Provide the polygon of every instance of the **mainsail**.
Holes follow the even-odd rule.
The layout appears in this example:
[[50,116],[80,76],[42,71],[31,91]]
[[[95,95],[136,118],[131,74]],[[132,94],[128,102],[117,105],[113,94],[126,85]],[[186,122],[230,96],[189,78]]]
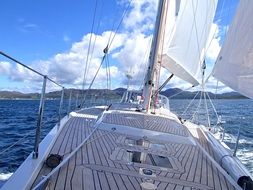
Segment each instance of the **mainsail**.
[[164,40],[162,60],[162,66],[170,71],[170,72],[184,80],[194,85],[200,84],[199,83],[201,68],[204,57],[206,44],[208,39],[216,8],[217,4],[217,0],[172,0],[168,1],[167,8],[167,13],[165,21]]
[[235,16],[230,27],[226,38],[220,52],[215,65],[213,72],[214,77],[233,89],[239,92],[248,97],[253,98],[253,42],[253,18],[252,20],[253,12],[253,0],[242,0],[239,5]]

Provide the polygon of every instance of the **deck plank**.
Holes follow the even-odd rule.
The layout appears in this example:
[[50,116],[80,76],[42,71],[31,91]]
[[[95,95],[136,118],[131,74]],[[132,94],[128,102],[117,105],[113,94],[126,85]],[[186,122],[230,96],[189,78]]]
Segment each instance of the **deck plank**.
[[[65,189],[71,189],[71,182],[73,178],[74,173],[76,164],[76,158],[77,154],[75,154],[70,160],[68,164],[66,180]],[[71,153],[78,145],[78,136],[80,129],[80,121],[78,118],[76,124],[75,129],[76,127],[73,137],[71,147]]]
[[[82,168],[83,183],[85,184],[84,187],[85,190],[91,190],[95,189],[95,182],[93,174],[93,171],[92,170],[87,168],[85,169]],[[79,188],[77,184],[76,187],[77,185],[77,189],[79,189],[80,185]]]
[[[56,190],[60,190],[65,189],[66,184],[67,180],[66,180],[68,172],[69,172],[68,170],[69,164],[72,159],[71,160],[67,162],[67,164],[63,166],[60,170],[61,175],[58,176],[55,187]],[[66,146],[64,150],[64,157],[68,156],[72,150],[72,145],[74,138],[75,133],[77,129],[77,124],[78,120],[75,120],[75,121],[71,127],[73,128],[70,133],[70,135],[68,139],[68,143],[66,143]]]
[[[61,132],[61,135],[58,136],[56,140],[54,145],[51,150],[51,154],[58,154],[61,146],[61,144],[64,138],[67,134],[67,132],[72,128],[69,128],[69,126],[73,120],[74,119],[70,119],[63,128]],[[52,171],[52,169],[48,167],[42,167],[38,175],[39,176],[43,176],[44,173],[48,173]],[[32,187],[33,187],[37,184],[38,184],[41,179],[40,178],[36,178],[36,179],[33,184]]]
[[[82,172],[82,168],[78,167],[79,166],[82,164],[82,153],[80,149],[76,154],[75,157],[75,166],[72,174],[71,177],[70,181],[71,189],[76,189],[81,187],[82,190],[83,188],[83,184],[82,180],[83,176]],[[78,146],[82,141],[82,133],[79,132],[82,131],[82,123],[80,119],[78,119],[79,123],[78,124],[78,132],[76,136],[77,140],[76,142],[76,146]]]
[[202,164],[201,178],[201,182],[202,184],[206,184],[207,186],[208,176],[207,164],[207,160],[206,156],[203,156],[202,159],[203,159]]
[[203,157],[203,153],[201,152],[199,152],[198,155],[196,170],[194,176],[194,182],[200,183],[201,181],[201,179],[202,175],[201,175],[203,167],[202,166],[203,160],[204,162],[202,155]]
[[179,124],[174,121],[163,117],[157,116],[148,115],[148,116],[141,114],[132,114],[120,113],[116,112],[116,113],[107,114],[103,120],[104,124],[105,123],[130,126],[130,127],[143,128],[150,130],[157,131],[174,134],[176,135],[183,136],[188,136],[188,132],[186,131],[185,127],[180,124]]
[[[61,134],[60,135],[58,138],[61,139],[63,138],[59,137],[62,136],[64,136],[63,140],[62,141],[62,143],[60,140],[56,142],[54,146],[59,146],[60,148],[58,154],[62,156],[64,156],[66,148],[68,141],[71,138],[69,138],[73,131],[72,124],[73,126],[75,121],[72,117],[71,119],[72,121],[71,125],[68,125],[68,132],[64,135],[65,134],[61,132]],[[50,180],[50,188],[55,189],[56,189],[57,181],[60,174],[60,172],[62,168],[52,176]]]
[[[93,175],[93,180],[95,185],[95,189],[102,189],[102,188],[104,184],[102,186],[100,183],[99,176],[97,171],[92,171]],[[90,183],[89,181],[88,183]]]
[[[199,189],[232,189],[234,188],[203,153],[197,146],[172,142],[166,142],[167,152],[175,171],[160,170],[158,167],[155,173],[156,177],[154,178],[139,174],[140,168],[145,165],[129,164],[125,162],[112,160],[110,157],[116,148],[124,145],[125,134],[97,129],[84,146],[52,177],[49,186],[50,189],[104,189],[134,189],[141,190],[140,184],[148,179],[157,186],[157,189],[183,189],[187,190],[192,188]],[[79,117],[81,113],[76,117],[71,118],[57,139],[50,153],[57,153],[66,156],[72,152],[91,132],[95,120],[87,116],[102,110],[90,110],[91,114],[86,109],[84,117]],[[170,126],[174,123],[172,122],[166,125],[167,119],[161,118],[152,120],[153,116],[147,116],[139,115],[137,120],[131,118],[134,114],[128,115],[124,113],[124,117],[113,118],[106,116],[108,122],[125,122],[129,125],[140,125],[155,130],[170,131],[168,133],[177,134],[183,137],[185,133],[179,128]],[[213,157],[213,153],[204,136],[199,130],[199,142]],[[52,171],[45,166],[41,170],[37,178],[37,182],[40,177]],[[124,148],[120,148],[117,154],[119,160],[122,160],[125,154]],[[177,172],[181,167],[184,171]],[[160,151],[155,151],[158,155]],[[158,141],[161,144],[166,143]]]

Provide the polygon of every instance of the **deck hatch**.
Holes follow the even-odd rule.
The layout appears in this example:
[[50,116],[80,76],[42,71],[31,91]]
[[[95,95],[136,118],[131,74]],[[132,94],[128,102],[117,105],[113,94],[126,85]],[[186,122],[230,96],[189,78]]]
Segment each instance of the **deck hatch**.
[[125,157],[127,161],[128,162],[132,162],[137,163],[146,164],[154,166],[162,167],[167,168],[173,168],[171,164],[169,159],[166,157],[149,153],[135,151],[129,150],[128,149],[125,153]]

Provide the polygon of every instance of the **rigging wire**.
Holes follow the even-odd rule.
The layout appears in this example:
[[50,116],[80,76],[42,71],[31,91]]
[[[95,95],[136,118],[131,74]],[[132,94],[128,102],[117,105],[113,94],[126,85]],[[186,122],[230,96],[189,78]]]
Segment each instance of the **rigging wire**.
[[200,92],[199,90],[194,97],[190,102],[182,114],[182,116],[185,115],[187,114],[185,114],[195,99]]
[[[90,54],[91,54],[90,57],[87,68],[87,74],[89,71],[91,62],[93,58],[93,55],[96,43],[97,37],[97,35],[95,35],[94,41],[92,46],[92,50]],[[102,12],[104,5],[104,1],[102,1],[102,4],[100,13],[99,18],[97,22],[98,22],[97,25],[95,33],[97,34],[99,30],[101,22],[102,16],[103,10]]]
[[218,121],[219,118],[218,113],[210,97],[208,92],[206,92],[207,96],[214,111]]
[[[106,97],[106,91],[109,91],[109,79],[108,70],[107,59],[107,55],[105,58],[106,74],[106,87],[107,85],[106,90],[104,94],[105,94]],[[106,99],[106,104],[108,104],[108,98],[104,98]]]
[[187,91],[192,88],[196,87],[197,86],[192,86],[179,92],[175,94],[168,97],[170,99],[184,92],[185,91]]
[[115,19],[114,19],[111,32],[110,33],[107,44],[108,45],[111,40],[112,34],[113,34],[113,30],[115,25]]
[[219,81],[217,80],[215,92],[215,99],[217,98],[216,95],[217,97],[218,85]]
[[211,127],[210,118],[208,108],[206,96],[206,92],[204,80],[205,76],[205,72],[206,66],[205,60],[203,61],[202,70],[202,87],[201,85],[202,89],[204,98],[205,110],[206,110],[207,122],[208,127]]
[[[207,100],[206,96],[206,94],[208,98],[217,117],[217,119],[219,118],[216,110],[212,101],[211,100],[210,96],[209,95],[207,91],[206,93],[205,86],[205,85],[207,81],[212,74],[212,72],[211,72],[208,77],[207,77],[205,81],[204,78],[204,74],[202,80],[203,85],[202,83],[203,92],[201,92],[201,96],[200,103],[202,98],[203,96],[204,98],[205,108],[206,110],[208,125],[210,128],[210,118],[208,108]],[[212,43],[215,38],[216,32],[217,34],[218,27],[216,27],[211,39],[207,47],[206,49],[205,47],[204,55],[206,55]],[[220,18],[222,14],[224,9],[225,0],[224,0],[222,6],[221,11],[219,16]],[[198,110],[193,114],[193,117],[195,117],[196,113],[198,113],[199,110]],[[198,105],[198,109],[199,109],[200,104]],[[196,23],[195,23],[195,27],[196,27]],[[194,14],[194,18],[195,19],[195,16]],[[196,21],[194,20],[194,22]]]
[[109,79],[108,75],[108,71],[107,60],[107,55],[105,58],[105,63],[106,77],[106,89],[109,89],[109,83],[108,79]]
[[106,59],[108,70],[108,88],[110,91],[111,87],[111,77],[110,64],[108,55],[107,54]]
[[[208,93],[207,94],[208,98],[213,109],[217,118],[217,124],[215,125],[218,125],[221,120],[215,107],[213,102],[210,97]],[[226,18],[231,18],[231,14],[232,6],[228,6],[228,8],[226,10],[227,14],[226,12]],[[222,16],[225,11],[224,7],[225,7],[224,5],[226,0],[224,0],[222,6],[219,17],[221,17],[218,19],[221,19]],[[217,81],[215,91],[215,99],[217,99],[217,95],[219,83],[218,79]],[[227,35],[228,30],[226,28],[224,35],[224,40]],[[211,73],[206,80],[207,81],[210,77],[212,75],[213,71]],[[216,65],[216,62],[215,63]],[[224,128],[223,129],[224,131]]]
[[[108,92],[111,88],[111,80],[110,69],[109,58],[107,54],[105,58],[106,68],[106,72],[107,78],[106,76],[107,80],[107,90]],[[106,103],[109,104],[110,104],[111,99],[109,97],[109,101]],[[108,98],[106,98],[107,100],[108,100]]]
[[[97,71],[88,88],[86,93],[84,93],[83,101],[82,102],[82,106],[83,106],[85,101],[86,95],[90,90],[92,85],[93,85],[94,82],[96,77],[97,77],[98,73],[101,68],[104,61],[106,61],[106,57],[108,53],[109,49],[112,44],[115,37],[119,29],[121,24],[122,24],[123,20],[126,15],[128,10],[130,7],[132,1],[133,0],[129,1],[127,8],[125,9],[121,18],[120,22],[114,32],[113,37],[112,34],[112,30],[106,47],[104,50],[104,55],[102,59],[101,63],[98,69],[97,70]],[[94,12],[93,22],[94,23],[95,18],[95,14]],[[93,23],[92,25],[92,30],[93,32],[94,25]],[[83,90],[84,88],[84,80],[83,82]],[[85,73],[87,74],[87,68]],[[97,7],[97,0],[96,1],[96,5]],[[90,43],[89,45],[89,50],[90,48]],[[96,11],[96,7],[95,8],[95,13]],[[114,27],[114,24],[113,25]],[[86,65],[87,67],[87,64]]]
[[[221,117],[219,116],[217,111],[212,100],[211,99],[208,92],[207,91],[207,95],[209,99],[211,105],[214,111],[217,118],[217,122],[216,127],[221,121]],[[217,100],[217,95],[218,85],[219,81],[217,80],[215,92],[215,97],[213,98]]]
[[[204,93],[205,107],[207,115],[208,124],[210,127],[210,119],[207,103],[207,99],[208,97],[209,101],[214,111],[217,118],[217,122],[219,121],[219,117],[216,109],[215,108],[215,107],[207,91],[206,92],[204,87],[206,83],[212,74],[213,72],[213,70],[205,80],[202,85]],[[206,49],[205,50],[204,54],[205,56],[210,47],[212,43],[215,38],[216,32],[217,34],[218,27],[216,27],[211,39]],[[223,13],[224,9],[225,0],[224,0],[222,5],[221,10],[219,14],[219,17],[220,19]],[[216,87],[215,100],[216,98],[218,82],[218,79],[217,82]],[[207,97],[206,99],[206,94],[207,96]]]
[[95,20],[97,9],[97,0],[95,2],[95,8],[93,16],[92,24],[91,29],[89,41],[87,54],[86,59],[85,67],[83,75],[83,80],[82,87],[83,97],[84,95],[84,89],[85,83],[87,72],[88,63],[90,54],[91,43],[93,34]]
[[[91,53],[89,49],[88,51],[87,58],[88,59],[89,56],[89,60],[87,60],[86,61],[85,75],[84,75],[85,77],[83,79],[83,84],[85,84],[85,82],[87,78],[87,74],[89,71],[91,62],[92,62],[94,50],[95,48],[97,37],[97,35],[93,35],[95,36],[94,39],[92,46],[92,48]],[[97,25],[95,33],[98,33],[100,27],[102,15],[104,5],[104,1],[102,1],[102,3],[99,17],[98,18]],[[85,101],[87,90],[85,93],[84,91],[84,87],[85,85],[83,85],[83,102]],[[96,7],[95,10],[93,19],[93,23],[94,23],[95,23],[95,21]],[[94,24],[93,24],[92,28],[93,31]],[[90,44],[89,43],[89,47],[90,49]],[[90,54],[90,57],[89,55]]]
[[[210,128],[210,120],[208,108],[207,103],[205,89],[205,83],[204,78],[205,70],[206,66],[205,61],[204,59],[202,66],[202,88],[201,95],[197,109],[193,115],[192,117],[192,121],[195,117],[197,113],[198,115],[200,104],[201,106],[202,101],[202,97],[204,97],[205,108],[206,110],[208,125]],[[196,23],[196,9],[194,12],[193,10],[194,18],[194,27],[195,29],[197,42],[199,55],[199,60],[201,57],[201,55],[199,42],[198,33]],[[193,0],[190,2],[192,2],[192,6],[194,9],[194,5]],[[212,39],[213,41],[214,36],[214,34]],[[204,55],[205,55],[207,50],[206,50]],[[210,46],[211,42],[209,45]],[[197,9],[197,5],[196,8]]]
[[205,106],[207,117],[208,127],[211,127],[210,118],[208,108],[206,96],[206,92],[204,90],[203,95],[204,93],[204,98]]
[[[113,37],[112,35],[112,39],[109,38],[108,43],[108,48],[109,50],[115,38],[116,34],[117,34],[121,24],[122,24],[123,21],[131,5],[133,0],[130,0],[127,7],[126,8],[123,13],[120,21],[117,27],[114,32]],[[114,24],[113,25],[114,27]],[[111,35],[110,36],[111,38]]]
[[107,52],[104,50],[105,53],[97,70],[94,77],[93,78],[88,88],[86,93],[84,95],[83,101],[82,102],[82,106],[81,104],[82,108],[85,102],[86,97],[92,86],[98,74],[100,69],[101,69],[102,65],[105,60],[105,59]]
[[195,120],[195,115],[198,114],[199,109],[202,102],[202,99],[203,93],[201,90],[201,93],[198,105],[195,112],[193,114],[191,118],[191,120],[192,122],[194,118]]

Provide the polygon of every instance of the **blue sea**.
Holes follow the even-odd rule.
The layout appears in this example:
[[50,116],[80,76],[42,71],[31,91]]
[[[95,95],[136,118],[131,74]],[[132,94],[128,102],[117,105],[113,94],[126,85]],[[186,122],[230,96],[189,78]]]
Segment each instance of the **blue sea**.
[[[33,149],[37,117],[39,102],[38,100],[0,100],[0,183],[6,180],[18,167],[26,158]],[[229,147],[233,150],[235,146],[236,137],[238,132],[238,127],[241,126],[240,144],[237,153],[237,155],[253,175],[253,119],[252,115],[253,111],[253,101],[248,99],[238,100],[213,100],[213,104],[219,117],[222,122],[221,127],[225,128],[225,136],[224,140]],[[175,112],[183,118],[191,119],[193,114],[195,113],[194,121],[202,124],[207,125],[206,106],[204,102],[202,101],[198,109],[199,100],[194,100],[185,113],[184,113],[191,100],[170,100],[170,107],[171,111]],[[59,100],[47,100],[45,103],[45,107],[42,131],[41,133],[42,139],[54,126],[58,120],[58,116]],[[210,123],[215,127],[217,123],[217,117],[210,102],[207,102],[208,112],[210,116]],[[68,101],[65,100],[61,116],[63,117],[67,112]],[[75,107],[76,103],[73,101],[71,105],[72,111]],[[93,105],[100,105],[106,102],[98,102]],[[9,149],[6,149],[17,142],[19,142]],[[89,107],[92,103],[87,103],[86,106]]]

